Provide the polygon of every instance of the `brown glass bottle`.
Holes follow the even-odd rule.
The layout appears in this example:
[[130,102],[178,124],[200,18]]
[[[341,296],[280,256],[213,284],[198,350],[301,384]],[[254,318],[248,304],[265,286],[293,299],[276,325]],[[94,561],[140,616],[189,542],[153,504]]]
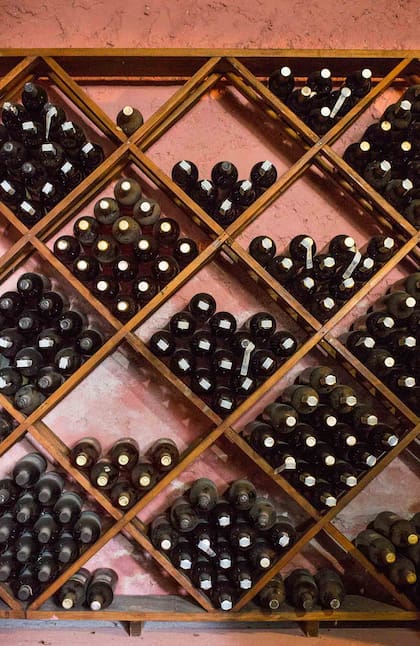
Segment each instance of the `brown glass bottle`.
[[395,513],[390,511],[381,511],[376,517],[373,522],[373,529],[391,540],[392,543],[397,547],[404,547],[408,545],[416,544],[418,541],[418,537],[415,528],[410,521],[407,520]]
[[187,499],[183,497],[178,497],[172,504],[170,511],[170,519],[173,527],[182,533],[189,532],[195,529],[199,522],[199,518]]
[[141,456],[138,463],[134,468],[131,474],[131,482],[142,492],[146,492],[153,488],[158,479],[158,473],[151,461],[143,456]]
[[319,397],[316,391],[312,388],[308,386],[294,384],[287,387],[280,395],[279,400],[284,403],[288,404],[294,408],[298,413],[305,414],[309,414],[315,410],[319,403]]
[[139,447],[136,440],[128,437],[129,438],[122,438],[116,441],[112,446],[109,452],[109,456],[114,465],[121,470],[130,470],[137,464],[139,457]]
[[341,607],[345,597],[345,591],[343,582],[338,572],[329,568],[325,567],[319,569],[315,576],[315,581],[318,587],[319,595],[319,601],[322,608],[337,610]]
[[241,479],[233,482],[230,486],[228,492],[228,499],[235,509],[242,511],[246,511],[250,509],[254,503],[256,498],[256,490],[254,485],[248,480]]
[[101,446],[97,439],[92,437],[86,437],[78,441],[71,449],[70,456],[71,463],[76,467],[80,469],[90,469],[98,460],[102,452]]
[[118,470],[109,458],[100,458],[92,467],[90,473],[90,480],[97,488],[106,490],[111,489],[114,484],[116,484],[118,477]]
[[85,568],[81,568],[66,581],[59,589],[55,595],[55,601],[59,607],[65,610],[71,610],[74,608],[81,608],[85,603],[88,584],[91,576],[89,571]]
[[170,552],[175,546],[178,540],[178,536],[168,519],[166,515],[159,515],[153,519],[150,528],[150,536],[152,544],[158,549],[164,552]]
[[110,498],[114,506],[124,511],[130,509],[136,502],[138,498],[138,494],[136,489],[132,486],[130,482],[124,479],[119,478],[116,484],[114,484],[110,491]]
[[218,491],[216,486],[213,481],[207,478],[200,478],[194,482],[189,492],[189,498],[192,506],[202,511],[209,512],[215,507],[218,499]]
[[86,595],[86,605],[93,611],[97,611],[102,610],[110,606],[114,597],[114,593],[118,580],[118,575],[114,570],[107,568],[99,568],[94,571],[88,584]]
[[160,472],[166,472],[173,468],[178,463],[180,455],[177,447],[174,441],[169,438],[160,438],[154,442],[148,451],[147,454],[156,468]]
[[258,601],[260,606],[264,609],[271,610],[279,610],[281,606],[284,602],[286,597],[285,586],[284,582],[280,574],[278,574],[264,587],[258,595]]

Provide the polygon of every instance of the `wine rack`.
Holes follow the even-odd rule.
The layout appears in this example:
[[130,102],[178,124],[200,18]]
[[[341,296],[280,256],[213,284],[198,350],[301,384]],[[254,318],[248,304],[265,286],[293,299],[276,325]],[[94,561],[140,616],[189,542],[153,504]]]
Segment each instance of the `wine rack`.
[[[335,336],[334,328],[403,261],[413,272],[420,262],[420,233],[340,157],[333,145],[389,87],[404,89],[420,72],[419,51],[394,52],[343,50],[316,51],[272,50],[8,50],[0,52],[0,100],[16,98],[25,82],[34,78],[51,85],[108,143],[105,160],[30,230],[2,203],[0,213],[9,230],[10,246],[0,258],[0,281],[4,281],[35,255],[45,274],[52,272],[87,304],[110,333],[102,348],[74,373],[27,418],[0,394],[0,404],[19,424],[0,445],[0,457],[22,438],[41,447],[113,520],[112,526],[26,608],[15,600],[5,584],[0,586],[0,618],[57,619],[107,619],[137,623],[145,621],[302,621],[308,633],[315,632],[320,621],[419,621],[420,612],[405,594],[398,591],[332,523],[334,517],[406,448],[416,455],[416,438],[420,431],[420,419],[351,354]],[[150,543],[145,526],[136,515],[220,438],[231,444],[232,454],[250,460],[310,517],[309,527],[283,556],[244,594],[230,613],[216,611],[206,597]],[[392,449],[328,513],[320,514],[243,440],[235,424],[314,349],[321,352],[345,370],[395,416],[403,420],[406,431],[397,446]],[[189,445],[178,464],[127,512],[120,511],[69,462],[69,448],[45,421],[46,416],[123,343],[206,422],[208,429]],[[223,259],[235,274],[254,282],[255,292],[263,293],[300,326],[303,340],[294,355],[287,360],[223,421],[152,353],[136,331],[206,266]],[[146,178],[200,228],[207,239],[198,256],[128,322],[122,325],[54,256],[47,242],[84,210],[85,206],[128,166]],[[329,185],[358,207],[363,218],[371,218],[380,231],[393,233],[398,242],[398,251],[326,324],[321,324],[254,260],[240,241],[241,234],[312,167],[324,174]],[[233,88],[282,131],[298,152],[295,161],[280,171],[276,183],[268,189],[225,230],[188,197],[148,155],[148,150],[219,83]],[[265,613],[252,601],[266,582],[318,535],[324,535],[360,566],[393,600],[393,605],[350,594],[339,611],[314,610],[305,614],[285,605],[280,612]],[[55,591],[105,545],[122,531],[190,596],[128,596],[118,595],[109,609],[97,612],[85,610],[61,611],[51,602]],[[304,79],[311,71],[325,65],[331,67],[338,83],[351,71],[368,65],[373,71],[372,90],[323,136],[319,137],[266,88],[266,78],[284,63],[290,66],[297,78]],[[145,84],[158,87],[165,83],[178,86],[128,139],[104,110],[90,96],[84,85],[135,86]],[[122,105],[114,105],[115,116]]]

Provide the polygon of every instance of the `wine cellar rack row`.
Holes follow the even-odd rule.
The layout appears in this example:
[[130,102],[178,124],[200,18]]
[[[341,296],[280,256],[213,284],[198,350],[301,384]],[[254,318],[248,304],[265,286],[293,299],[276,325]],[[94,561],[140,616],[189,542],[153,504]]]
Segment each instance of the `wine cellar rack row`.
[[[319,621],[391,621],[420,620],[420,612],[405,594],[400,593],[330,521],[405,448],[415,445],[420,429],[420,418],[348,351],[331,330],[404,259],[415,272],[420,258],[420,233],[338,155],[331,145],[355,122],[378,96],[391,86],[403,87],[420,73],[419,52],[251,50],[3,50],[0,54],[0,101],[15,98],[26,81],[48,79],[116,147],[101,164],[30,230],[2,203],[0,212],[16,233],[16,240],[0,259],[0,279],[5,280],[34,253],[42,260],[44,273],[48,274],[48,267],[83,298],[113,331],[106,343],[32,413],[25,417],[1,394],[0,403],[19,424],[0,445],[1,456],[20,439],[35,440],[69,476],[113,519],[112,526],[26,608],[22,607],[3,584],[0,588],[0,617],[40,619],[105,619],[135,622],[148,620],[173,621],[305,621],[308,628]],[[243,595],[230,614],[215,610],[204,595],[152,545],[137,514],[221,436],[225,436],[239,453],[244,453],[307,513],[314,523],[257,583]],[[408,433],[329,512],[321,514],[254,451],[231,426],[316,346],[358,380],[384,406],[405,422]],[[43,420],[51,410],[124,341],[178,392],[179,396],[206,418],[213,429],[191,445],[178,464],[127,512],[120,511],[69,462],[69,449]],[[220,418],[149,350],[148,346],[133,332],[175,294],[184,284],[220,254],[228,258],[234,267],[245,273],[303,329],[308,336],[296,353],[225,419]],[[174,279],[127,323],[122,324],[53,254],[45,242],[56,233],[129,164],[138,168],[211,238],[211,243]],[[398,251],[332,318],[322,325],[259,265],[236,239],[268,207],[313,165],[323,171],[334,185],[374,217],[384,233],[392,233],[399,243]],[[221,80],[233,87],[280,125],[301,150],[299,158],[225,231],[190,198],[147,156],[147,150]],[[294,609],[268,614],[259,610],[252,599],[274,575],[320,532],[332,539],[393,597],[395,606],[350,595],[341,609],[334,612],[322,610],[300,613]],[[58,610],[50,599],[59,587],[110,540],[123,530],[171,576],[192,597],[117,597],[110,608],[99,612]],[[352,70],[367,66],[373,70],[374,83],[369,93],[320,138],[266,88],[266,78],[284,63],[292,67],[296,76],[304,78],[311,71],[325,65],[340,71],[340,79]],[[167,82],[180,86],[129,139],[83,89],[82,84],[157,84]]]

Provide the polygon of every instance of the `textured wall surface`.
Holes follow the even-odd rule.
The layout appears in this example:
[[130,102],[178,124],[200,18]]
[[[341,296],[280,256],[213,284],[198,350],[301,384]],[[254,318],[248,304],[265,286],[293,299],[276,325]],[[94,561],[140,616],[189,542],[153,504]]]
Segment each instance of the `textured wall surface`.
[[[416,1],[378,2],[321,0],[317,2],[261,0],[191,2],[182,0],[153,2],[82,0],[49,2],[0,0],[1,47],[198,47],[359,48],[419,48],[420,4]],[[87,433],[99,436],[105,449],[122,434],[135,436],[143,449],[158,436],[172,436],[183,450],[196,437],[209,431],[209,425],[142,363],[135,360],[132,353],[123,348],[113,354],[45,420],[68,445]],[[265,115],[257,112],[236,92],[221,87],[214,90],[147,152],[167,174],[176,160],[184,156],[198,163],[202,177],[209,175],[213,163],[227,157],[237,164],[242,175],[246,175],[253,163],[264,158],[272,159],[281,174],[301,154]],[[292,236],[303,231],[315,236],[320,248],[336,233],[351,233],[361,245],[377,230],[352,204],[330,186],[323,176],[311,169],[241,235],[238,241],[246,247],[254,235],[271,232],[281,250]],[[281,326],[296,332],[296,326],[281,310],[239,275],[230,278],[226,262],[209,264],[137,332],[145,340],[203,286],[215,295],[220,307],[229,307],[242,322],[254,311],[270,308]],[[337,518],[336,523],[350,538],[381,508],[401,504],[395,493],[396,482],[404,482],[406,513],[418,509],[419,489],[411,462],[398,459]],[[177,593],[177,587],[122,537],[117,537],[89,563],[92,567],[108,562],[120,573],[119,593]],[[145,521],[189,482],[203,474],[211,474],[221,488],[230,479],[242,474],[256,479],[262,491],[274,493],[270,480],[259,475],[247,459],[239,457],[232,466],[230,446],[225,444],[208,451],[139,516]],[[124,103],[134,103],[147,117],[177,89],[172,87],[130,89],[93,86],[85,88],[112,118]],[[123,639],[116,630],[86,626],[84,632],[58,629],[47,633],[44,628],[21,632],[5,623],[0,629],[8,632],[12,643],[69,644],[84,638],[92,646],[102,640],[116,645]],[[211,636],[226,645],[254,643],[257,633],[184,628],[146,632],[140,641],[146,644],[170,643],[175,646],[184,639],[183,630],[193,635],[198,646]],[[344,630],[321,638],[324,645],[343,643],[415,643],[415,634],[403,631],[394,634],[377,631],[375,636],[362,631],[350,633]],[[340,153],[350,141],[354,141],[396,96],[391,90],[372,105],[368,113],[334,145]],[[141,177],[144,191],[162,201],[163,213],[180,218],[182,230],[199,240],[202,247],[210,242],[167,199]],[[324,563],[323,552],[315,542],[294,564]],[[0,476],[8,471],[11,459],[30,447],[23,442],[0,462]],[[301,513],[276,491],[277,503],[296,520],[301,520]],[[13,242],[12,233],[0,230],[0,246],[5,251]],[[287,378],[255,408],[257,413],[292,377]],[[301,641],[297,631],[283,633],[290,645]],[[263,631],[267,643],[279,643],[275,632]],[[407,273],[408,267],[401,265],[387,283]],[[315,351],[307,361],[314,364],[321,360]],[[384,292],[383,286],[374,290],[374,296]],[[292,376],[307,363],[299,363]],[[239,428],[252,416],[237,422]],[[367,300],[357,310],[366,311]],[[82,213],[91,214],[89,205]]]

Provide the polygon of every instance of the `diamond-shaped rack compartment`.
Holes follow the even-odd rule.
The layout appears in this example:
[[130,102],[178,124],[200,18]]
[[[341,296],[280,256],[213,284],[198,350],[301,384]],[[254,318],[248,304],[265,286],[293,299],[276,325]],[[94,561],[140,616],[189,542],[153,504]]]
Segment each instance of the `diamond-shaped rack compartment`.
[[[8,133],[16,148],[6,149],[3,144],[2,153],[5,165],[1,196],[10,217],[10,210],[29,228],[35,225],[45,216],[48,221],[62,208],[72,202],[87,184],[86,179],[92,171],[97,171],[105,157],[109,156],[121,139],[115,125],[83,92],[55,61],[35,58],[0,85],[0,93],[3,104],[3,121],[14,108],[4,110],[4,102],[20,103],[25,82],[39,83],[47,95],[47,100],[57,109],[59,124],[56,129],[47,112],[32,111],[18,118],[17,125],[8,126]],[[22,175],[20,168],[25,161],[32,163],[34,168],[25,167]],[[46,143],[43,153],[40,167],[38,148]],[[27,134],[22,138],[21,133],[24,129]],[[85,152],[79,152],[82,147],[86,148]],[[74,122],[76,130],[70,125]]]
[[[167,291],[170,281],[186,268],[190,271],[189,264],[200,262],[199,254],[206,250],[212,240],[203,232],[215,236],[213,230],[195,216],[195,220],[203,227],[204,231],[197,228],[185,211],[174,204],[161,189],[154,184],[135,163],[130,163],[130,156],[123,156],[113,171],[113,183],[101,183],[102,190],[96,193],[93,201],[85,201],[69,222],[69,213],[59,231],[49,239],[48,246],[76,277],[97,299],[112,310],[114,316],[125,321],[146,304],[160,291]],[[119,205],[120,214],[115,226],[129,222],[138,227],[138,234],[134,234],[136,242],[126,242],[115,233],[119,241],[114,236],[112,225],[101,224],[95,219],[96,209],[110,204],[109,199],[114,200],[114,187],[117,182],[121,183],[125,179],[138,181],[142,193],[137,202],[141,201],[151,211],[150,218],[159,217],[163,220],[168,219],[170,223],[162,224],[162,231],[157,234],[156,229],[159,225],[159,218],[155,225],[143,221],[141,212]],[[74,237],[75,232],[74,225],[80,221],[90,229],[86,232],[79,227],[76,233],[82,245],[72,240],[78,249],[68,258],[61,256],[59,239],[64,235]],[[101,286],[109,286],[115,267],[120,274],[118,292],[102,295]],[[105,258],[102,263],[100,244],[101,240],[115,246],[112,263]],[[82,270],[76,262],[82,260],[80,267],[90,266],[96,257],[98,262],[93,276],[85,278]],[[158,279],[160,260],[168,266],[168,270],[174,273],[167,279],[163,273]],[[119,309],[119,300],[124,300],[124,295],[129,299],[131,306],[127,313]],[[175,237],[166,243],[164,239],[167,224],[175,233]],[[129,277],[125,276],[119,265],[114,265],[121,260]],[[133,215],[141,220],[141,226],[132,222]],[[145,284],[147,288],[145,294],[141,291]],[[59,228],[56,222],[52,230]],[[87,259],[93,253],[94,259]]]
[[[45,459],[40,469],[40,474],[44,471],[58,473],[60,477],[56,479],[57,491],[53,488],[51,501],[39,501],[35,483],[10,489],[9,498],[2,507],[1,512],[5,525],[5,531],[11,531],[11,538],[2,543],[2,556],[4,561],[2,590],[11,595],[22,606],[33,601],[42,593],[60,576],[65,576],[66,569],[84,555],[86,548],[96,552],[95,542],[111,527],[111,520],[97,505],[95,500],[89,499],[83,502],[83,494],[73,481],[69,480],[64,471],[35,439],[29,436],[15,444],[0,460],[1,478],[11,476],[16,463],[27,455],[35,452],[42,455]],[[59,509],[54,509],[62,485],[62,492],[73,491],[81,497],[80,503],[82,511],[95,511],[95,521],[90,525],[91,531],[85,531],[83,540],[78,539],[78,534],[70,536],[73,532],[68,523],[57,516]],[[15,555],[20,576],[14,573],[14,566],[9,576],[7,569],[9,555],[6,551],[11,549],[14,543],[16,547]],[[77,531],[76,523],[80,515],[76,508],[72,513],[72,527]],[[19,578],[25,568],[29,569]],[[38,518],[43,526],[37,525]],[[34,500],[26,500],[33,496]],[[23,513],[17,515],[18,510]],[[59,483],[61,477],[64,481]]]
[[[238,588],[234,596],[235,601],[259,579],[279,558],[283,558],[301,535],[304,528],[313,523],[307,514],[270,481],[256,466],[246,458],[232,461],[231,456],[233,447],[226,440],[220,439],[216,444],[209,448],[185,470],[180,477],[175,480],[141,511],[140,518],[149,524],[149,539],[151,539],[150,525],[154,518],[165,513],[176,498],[187,493],[192,483],[199,478],[209,478],[215,483],[220,497],[225,497],[230,482],[243,478],[251,480],[256,488],[258,495],[269,496],[282,518],[293,525],[288,535],[289,544],[272,549],[260,566],[253,566],[251,579],[247,578],[243,585],[238,583]],[[231,507],[231,525],[224,527],[222,517],[220,527],[216,532],[217,536],[210,537],[210,547],[207,546],[205,534],[206,528],[211,530],[205,522],[206,513],[198,530],[179,535],[191,543],[193,561],[203,551],[202,556],[208,556],[211,568],[227,575],[233,586],[235,553],[249,561],[253,543],[258,538],[251,529],[251,545],[235,549],[236,541],[241,540],[234,530],[236,511]],[[175,547],[173,551],[165,553],[164,546],[161,550],[167,559],[190,578],[190,561],[187,557],[183,558],[183,552]],[[193,583],[208,595],[217,608],[221,609],[212,592],[206,591],[206,585],[202,586],[192,577]],[[198,554],[194,548],[194,541],[201,541]],[[246,522],[247,515],[245,511],[240,522]],[[201,539],[198,532],[204,530]],[[242,534],[247,535],[247,527]]]
[[[133,503],[149,492],[181,460],[185,459],[195,445],[209,435],[214,425],[199,409],[192,408],[190,399],[180,399],[178,391],[159,374],[124,342],[108,357],[48,415],[44,418],[45,422],[70,449],[84,437],[95,437],[102,446],[102,456],[107,456],[112,445],[123,437],[130,437],[138,443],[141,456],[146,458],[157,441],[167,438],[176,445],[170,465],[155,466],[146,485],[139,484],[140,475],[131,474],[131,470],[121,470],[121,479],[132,477]],[[125,500],[119,505],[120,498],[114,498],[115,505],[124,511],[128,508]],[[103,412],[100,419],[95,418],[90,412],[98,407]],[[103,487],[102,494],[113,497],[114,489]],[[80,470],[88,479],[93,477],[89,471]],[[92,486],[96,486],[95,481],[91,480]],[[118,408],[120,414],[114,416]]]
[[[247,274],[245,265],[234,255],[235,260],[222,249],[213,260],[197,273],[182,289],[139,328],[137,333],[144,342],[149,342],[154,333],[168,326],[171,317],[179,312],[187,310],[190,299],[204,289],[211,295],[216,294],[216,315],[228,311],[235,316],[237,333],[224,336],[225,323],[222,314],[219,331],[211,332],[208,322],[196,321],[196,330],[183,336],[175,332],[177,350],[170,357],[161,359],[219,415],[226,417],[250,395],[268,379],[275,379],[274,373],[279,367],[296,359],[295,355],[300,352],[307,336],[281,308],[273,305],[262,290],[255,292]],[[246,350],[241,334],[247,331],[242,328],[250,317],[259,312],[269,313],[275,320],[267,319],[278,330],[273,337],[272,349],[258,336],[253,337],[252,328],[250,332],[255,344],[255,354]],[[207,331],[204,350],[199,345],[196,349],[194,345],[200,330]],[[231,401],[225,400],[223,387],[227,389],[233,387],[236,394]],[[217,404],[214,399],[215,392],[223,395]],[[232,325],[232,333],[235,322],[228,319],[225,325]],[[187,366],[182,357],[191,365]],[[215,391],[215,385],[221,388]],[[210,383],[205,379],[210,376]]]
[[[415,161],[417,156],[419,131],[418,100],[416,86],[409,82],[409,77],[405,77],[397,86],[390,87],[380,94],[363,114],[333,145],[333,150],[343,157],[351,167],[371,184],[371,176],[365,167],[372,162],[392,159],[392,179],[409,179],[412,185],[408,184],[401,192],[402,198],[398,200],[398,195],[388,194],[380,185],[375,189],[403,215],[415,228],[419,229],[419,216],[414,208],[409,206],[411,201],[417,199],[418,178],[410,163]],[[347,150],[349,145],[366,140],[370,145],[364,153],[365,161],[362,153],[357,160]],[[391,112],[394,106],[407,116],[399,118],[398,129],[392,125],[393,117]],[[382,144],[380,148],[375,143],[375,131],[377,139],[382,137]]]
[[[299,271],[299,262],[295,261],[288,279],[286,271],[290,266],[268,262],[262,274],[267,278],[267,273],[271,273],[271,281],[278,282],[291,291],[314,316],[323,323],[338,312],[349,299],[353,297],[388,262],[394,257],[397,251],[403,247],[408,236],[396,236],[393,230],[387,227],[376,210],[369,217],[357,201],[349,199],[343,188],[333,183],[328,173],[321,171],[314,164],[285,191],[280,197],[241,232],[242,227],[238,227],[237,243],[250,253],[250,243],[258,236],[268,236],[276,242],[276,255],[290,257],[289,244],[295,236],[306,234],[316,242],[316,253],[302,261],[303,267]],[[313,256],[320,254],[334,255],[336,265],[330,285],[337,288],[336,293],[330,290],[330,294],[326,294],[323,272],[316,263],[317,274],[313,266]],[[353,252],[341,256],[328,247],[330,241],[337,235],[349,236],[349,245],[352,238],[361,254]],[[384,248],[378,255],[375,248],[368,247],[369,240],[383,235],[384,245],[392,245],[389,256]],[[335,295],[331,310],[321,308],[321,296]],[[348,283],[351,294],[342,296],[339,288],[339,277],[343,277],[343,286]],[[305,296],[305,277],[310,277],[311,283],[308,287],[308,297]],[[365,261],[367,272],[365,277],[361,268]],[[235,235],[235,222],[230,229]],[[310,289],[316,289],[315,295],[311,295]],[[321,226],[326,220],[328,227]],[[408,251],[413,245],[409,242]],[[279,262],[286,262],[279,257]]]
[[[326,337],[340,353],[341,350],[348,358],[349,350],[342,347],[346,345],[345,336],[353,327],[357,328],[358,317],[364,317],[373,305],[391,289],[395,283],[400,282],[400,289],[404,288],[400,281],[405,281],[409,276],[414,274],[418,267],[417,263],[411,256],[406,256],[387,274],[381,282],[375,285],[368,295],[361,299],[354,308],[335,325]],[[408,337],[409,346],[406,351],[403,347],[399,355],[397,347],[390,352],[396,356],[396,369],[404,369],[410,378],[406,391],[403,387],[401,390],[391,376],[379,377],[389,400],[404,408],[411,407],[414,416],[418,414],[415,399],[410,394],[411,387],[415,393],[417,385],[415,363],[415,358],[418,352],[417,344],[416,317],[415,312],[410,319],[409,327],[407,330],[403,320],[397,323],[392,320],[390,325],[394,325],[395,330],[394,334],[405,333]],[[388,339],[384,338],[375,340],[375,346],[389,348],[391,335]],[[358,358],[353,354],[354,360],[359,366],[362,359],[362,364],[366,364],[365,358],[360,354]],[[378,375],[371,375],[371,381],[378,379]],[[370,358],[366,354],[366,359]]]
[[[281,121],[275,113],[261,106],[261,101],[250,101],[244,89],[244,81],[235,77],[231,85],[231,78],[222,77],[217,84],[201,96],[199,103],[195,106],[156,141],[147,138],[138,142],[140,148],[170,177],[174,165],[181,160],[191,160],[198,168],[199,180],[210,180],[213,166],[220,161],[227,160],[234,164],[238,172],[237,180],[247,180],[254,165],[267,159],[276,167],[276,177],[281,177],[303,153],[303,147],[288,135]],[[202,204],[205,211],[211,216],[229,195],[230,191],[226,189],[219,190],[217,197],[212,191],[208,200],[204,193],[210,188],[204,184],[200,190],[203,194],[200,199],[194,189],[187,191],[192,198]],[[248,202],[244,197],[243,204],[239,208],[239,212],[245,210],[249,200],[255,201],[261,194],[258,190],[256,195],[252,196],[250,191]],[[222,213],[214,216],[222,223],[227,221],[222,208]],[[209,133],[212,129],[218,133],[218,137],[213,137],[209,141]],[[201,149],[200,158],[188,151]],[[264,185],[261,181],[262,193],[271,184]],[[167,143],[171,139],[170,153]],[[269,174],[265,168],[267,180]]]

